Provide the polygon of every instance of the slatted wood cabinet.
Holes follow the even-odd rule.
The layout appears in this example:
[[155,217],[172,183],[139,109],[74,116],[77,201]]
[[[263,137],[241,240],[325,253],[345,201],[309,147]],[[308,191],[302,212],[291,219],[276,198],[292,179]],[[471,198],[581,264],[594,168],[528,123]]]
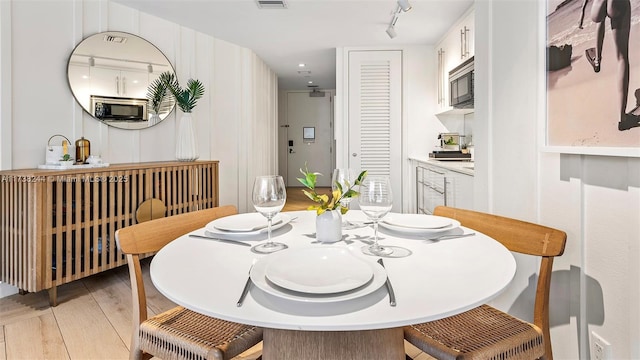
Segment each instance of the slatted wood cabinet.
[[0,281],[13,285],[24,291],[35,292],[48,288],[52,304],[56,304],[56,286],[126,264],[126,259],[116,246],[115,230],[136,223],[136,211],[145,200],[158,199],[166,206],[166,216],[218,206],[218,161],[199,161],[194,162],[160,162],[121,164],[113,164],[108,167],[61,170],[45,170],[33,169],[0,171]]

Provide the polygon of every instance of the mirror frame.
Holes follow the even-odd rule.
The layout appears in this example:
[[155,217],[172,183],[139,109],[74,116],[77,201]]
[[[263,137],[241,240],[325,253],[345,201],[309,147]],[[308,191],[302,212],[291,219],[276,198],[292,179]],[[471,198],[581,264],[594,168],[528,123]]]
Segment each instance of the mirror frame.
[[[149,86],[163,71],[169,71],[175,74],[175,69],[164,53],[157,47],[146,39],[134,34],[118,31],[105,31],[88,36],[76,45],[69,57],[67,64],[67,81],[74,98],[87,114],[106,125],[121,129],[139,130],[151,127],[167,118],[174,111],[176,104],[172,97],[166,99],[171,102],[169,109],[159,115],[159,119],[151,117],[152,113],[148,107],[147,95]],[[120,104],[140,106],[137,110],[141,112],[143,120],[107,120],[97,117],[92,109],[96,100],[93,96]],[[126,96],[127,84],[134,89],[133,94]],[[134,79],[130,83],[124,74],[128,74]],[[82,81],[89,81],[89,85],[83,86]],[[124,42],[118,41],[126,38]]]

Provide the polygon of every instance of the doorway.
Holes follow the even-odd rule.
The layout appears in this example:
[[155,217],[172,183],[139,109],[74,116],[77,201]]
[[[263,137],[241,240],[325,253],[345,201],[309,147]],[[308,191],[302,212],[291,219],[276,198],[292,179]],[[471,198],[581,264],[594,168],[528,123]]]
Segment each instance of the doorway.
[[323,176],[318,176],[317,187],[331,187],[331,175],[335,164],[333,126],[333,111],[332,92],[328,91],[318,92],[313,97],[309,91],[292,91],[284,93],[281,97],[280,108],[282,112],[280,117],[279,146],[280,171],[288,188],[302,186],[297,180],[301,175],[299,170],[307,165],[309,171],[318,172]]

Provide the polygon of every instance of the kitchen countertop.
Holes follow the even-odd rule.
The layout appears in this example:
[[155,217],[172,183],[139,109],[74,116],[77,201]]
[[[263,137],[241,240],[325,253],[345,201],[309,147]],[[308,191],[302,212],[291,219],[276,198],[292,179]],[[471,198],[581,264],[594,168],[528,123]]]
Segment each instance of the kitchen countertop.
[[464,174],[474,176],[474,162],[468,161],[446,161],[438,160],[430,158],[414,157],[409,157],[409,159],[415,161],[426,164],[434,166]]

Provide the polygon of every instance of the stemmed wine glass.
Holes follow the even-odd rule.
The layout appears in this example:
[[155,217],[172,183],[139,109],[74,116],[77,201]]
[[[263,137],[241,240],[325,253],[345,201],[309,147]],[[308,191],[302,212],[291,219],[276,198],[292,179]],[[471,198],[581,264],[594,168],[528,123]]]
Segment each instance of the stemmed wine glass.
[[251,250],[256,253],[267,254],[288,248],[286,244],[271,241],[271,231],[273,218],[280,212],[284,205],[286,200],[286,190],[282,176],[277,175],[269,175],[267,176],[259,176],[255,179],[252,196],[252,203],[257,211],[267,218],[268,224],[268,238],[267,242],[254,246]]
[[378,243],[378,222],[392,210],[392,203],[393,199],[390,180],[388,176],[365,176],[360,186],[359,202],[361,211],[373,222],[374,230],[374,243],[370,245],[362,247],[362,252],[368,255],[392,257],[402,257],[410,255],[411,251],[402,247],[392,246],[380,246]]
[[[342,192],[346,192],[354,183],[357,179],[358,175],[355,170],[346,168],[338,168],[333,171],[332,180],[332,191],[338,190],[338,183],[340,186]],[[339,201],[342,207],[348,208],[352,199],[351,197],[343,198]],[[348,229],[358,227],[345,219],[342,224],[342,227]]]

